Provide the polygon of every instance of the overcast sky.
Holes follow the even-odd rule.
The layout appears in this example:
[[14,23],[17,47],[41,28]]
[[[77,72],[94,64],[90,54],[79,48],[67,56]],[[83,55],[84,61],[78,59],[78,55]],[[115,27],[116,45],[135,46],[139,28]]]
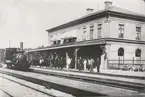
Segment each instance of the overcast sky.
[[[9,47],[9,40],[11,43],[11,47],[19,47],[19,42],[24,42],[24,48],[35,48],[41,45],[43,45],[47,46],[48,39],[46,29],[53,27],[72,20],[82,16],[86,14],[86,8],[93,8],[94,10],[95,11],[100,10],[104,8],[104,1],[106,0],[0,0],[0,48],[4,48]],[[137,12],[140,13],[145,14],[145,4],[143,0],[113,0],[113,6],[115,6],[127,9],[131,11]]]

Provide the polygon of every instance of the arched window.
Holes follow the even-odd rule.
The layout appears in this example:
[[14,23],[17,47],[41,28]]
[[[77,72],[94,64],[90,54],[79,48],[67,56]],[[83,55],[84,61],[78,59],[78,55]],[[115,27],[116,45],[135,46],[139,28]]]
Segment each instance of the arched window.
[[124,56],[124,49],[123,48],[119,48],[118,51],[118,56]]
[[136,57],[141,57],[141,50],[140,49],[136,49],[135,54]]

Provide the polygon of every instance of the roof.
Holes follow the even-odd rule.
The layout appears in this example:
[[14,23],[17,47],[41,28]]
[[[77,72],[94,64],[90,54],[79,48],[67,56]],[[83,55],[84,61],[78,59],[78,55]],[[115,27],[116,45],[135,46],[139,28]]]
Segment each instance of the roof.
[[145,17],[145,15],[138,13],[134,12],[124,9],[117,7],[114,6],[106,10],[110,11],[117,12],[124,14],[128,14],[136,16],[140,16]]
[[99,18],[106,17],[104,16],[110,15],[118,17],[126,18],[140,21],[144,21],[145,23],[145,15],[134,12],[124,9],[117,7],[113,6],[107,9],[105,9],[89,14],[82,17],[69,22],[58,26],[52,28],[47,30],[49,32],[51,32],[65,28],[76,25],[77,24],[78,24],[92,20]]

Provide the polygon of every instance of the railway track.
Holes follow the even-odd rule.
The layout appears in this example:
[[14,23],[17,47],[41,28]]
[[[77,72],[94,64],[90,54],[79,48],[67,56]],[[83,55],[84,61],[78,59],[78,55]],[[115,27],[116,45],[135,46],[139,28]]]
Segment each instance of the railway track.
[[[0,89],[3,93],[3,95],[0,95],[2,97],[21,97],[19,96],[23,97],[21,96],[32,97],[40,97],[38,96],[47,97],[56,97],[58,96],[54,94],[48,89],[47,89],[43,86],[33,83],[28,82],[24,80],[13,77],[8,75],[2,74],[0,74],[0,79],[2,80],[1,83],[2,84],[0,88]],[[29,92],[30,94],[29,96],[26,92]],[[13,89],[14,89],[16,90],[18,91],[13,91]],[[17,90],[18,87],[18,89],[21,89],[19,90]],[[9,84],[9,85],[6,84],[10,83]],[[27,90],[27,91],[24,90],[28,89]],[[17,93],[20,92],[22,93]],[[36,94],[35,96],[33,95]],[[67,96],[69,97],[68,94]],[[22,95],[23,94],[25,95]],[[4,95],[6,96],[3,96]]]
[[[98,95],[96,96],[107,96],[102,94],[92,92],[90,91],[78,89],[73,87],[69,87],[54,83],[46,81],[42,79],[39,79],[23,75],[15,73],[9,72],[4,70],[0,70],[0,73],[5,74],[10,76],[15,77],[19,79],[24,80],[28,82],[30,82],[40,85],[44,86],[46,89],[54,89],[56,90],[67,94],[68,95],[64,97],[69,97],[69,96],[71,97],[72,95],[75,96],[84,96],[89,95],[94,96]],[[36,89],[36,91],[38,91],[43,93],[51,97],[57,97],[61,95],[54,96],[57,94],[52,95],[44,92],[42,91],[40,91]],[[28,72],[26,73],[30,73],[32,72]],[[31,87],[32,89],[34,88],[32,87]],[[17,71],[20,72],[22,71]],[[15,71],[14,69],[13,71]],[[24,71],[23,73],[25,73]],[[27,87],[29,87],[28,85]]]
[[80,75],[74,74],[68,72],[68,74],[66,73],[60,73],[62,72],[57,73],[59,72],[47,71],[37,69],[33,69],[30,71],[37,73],[39,73],[47,75],[51,75],[60,77],[67,78],[74,80],[78,80],[87,82],[92,83],[104,85],[107,85],[108,86],[121,88],[133,90],[141,92],[145,92],[145,84],[142,84],[138,82],[138,83],[131,82],[125,81],[117,80],[118,77],[130,79],[134,80],[132,79],[138,79],[144,81],[145,81],[144,78],[145,77],[141,77],[127,76],[129,77],[125,76],[110,75],[108,74],[97,74],[101,76],[103,76],[101,75],[108,77],[116,77],[116,79],[112,79],[92,77]]
[[[89,77],[73,75],[72,74],[68,74],[58,73],[42,71],[41,70],[37,71],[33,69],[31,72],[24,72],[22,73],[27,73],[24,75],[22,74],[22,75],[18,73],[18,74],[16,73],[15,72],[23,72],[22,71],[16,71],[12,70],[14,73],[12,72],[8,72],[5,70],[0,70],[0,73],[9,75],[10,76],[16,77],[20,79],[26,80],[26,81],[35,83],[36,84],[44,86],[49,89],[53,88],[57,90],[59,90],[66,93],[72,94],[74,96],[84,96],[88,95],[95,96],[104,96],[113,95],[113,94],[107,91],[106,93],[102,93],[99,89],[100,85],[102,87],[106,87],[109,89],[107,90],[115,89],[111,91],[113,91],[119,93],[118,89],[125,91],[127,93],[129,93],[131,91],[132,91],[138,94],[139,93],[144,93],[144,85],[140,84],[135,84],[134,86],[134,83],[121,82],[113,80],[99,79]],[[41,76],[39,75],[43,75],[48,78],[51,76],[56,76],[54,77],[60,78],[65,81],[67,79],[74,80],[75,82],[78,81],[83,83],[85,82],[87,84],[91,83],[92,86],[97,85],[98,85],[93,92],[92,89],[90,92],[90,88],[87,88],[73,87],[73,85],[70,86],[65,83],[65,85],[59,84],[56,82],[50,80],[51,81],[46,81],[45,79],[47,79],[43,77],[44,79],[38,77],[39,78],[33,77],[36,76]],[[106,88],[101,88],[105,91]],[[27,76],[29,74],[32,76]],[[83,85],[85,85],[84,83]],[[130,91],[128,92],[126,91]],[[59,82],[59,79],[58,80]],[[100,91],[97,91],[98,90]]]
[[[27,85],[25,80],[25,82],[23,81],[24,82],[20,81],[22,82],[18,81],[17,80],[19,79],[15,79],[15,80],[12,78],[1,76],[0,77],[10,81],[11,82],[15,83],[27,88],[34,90],[34,91],[39,92],[46,95],[50,97],[55,97],[57,96],[53,95],[50,93],[45,92],[40,89],[38,89],[32,86]],[[5,91],[9,96],[10,94],[10,97],[15,97],[13,96],[9,93]],[[1,90],[2,90],[2,89],[1,88]],[[4,91],[4,90],[3,89],[3,91]]]

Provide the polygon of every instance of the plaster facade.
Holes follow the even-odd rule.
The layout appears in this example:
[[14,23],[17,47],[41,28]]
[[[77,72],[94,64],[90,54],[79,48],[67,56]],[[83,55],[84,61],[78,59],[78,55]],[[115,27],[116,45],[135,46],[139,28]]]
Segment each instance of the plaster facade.
[[[123,48],[124,49],[124,53],[123,60],[141,60],[145,60],[145,23],[144,21],[135,20],[127,18],[117,17],[110,16],[108,17],[103,17],[99,18],[89,21],[82,23],[69,27],[64,28],[59,30],[54,31],[48,34],[48,40],[50,44],[51,45],[52,45],[52,41],[51,39],[55,34],[57,38],[58,37],[62,35],[64,33],[71,30],[76,29],[76,34],[77,42],[82,41],[91,40],[90,33],[90,25],[93,25],[93,39],[109,38],[120,39],[119,36],[119,24],[125,25],[124,26],[124,30],[123,34],[124,34],[122,39],[125,41],[119,42],[107,42],[106,49],[107,59],[104,59],[105,55],[102,55],[101,58],[101,68],[106,69],[107,69],[107,61],[110,60],[119,60],[118,51],[119,48]],[[136,39],[137,35],[136,27],[141,27],[141,31],[140,35],[142,37],[138,40]],[[139,49],[141,50],[141,54],[140,58],[139,58],[135,56],[135,52],[138,48]],[[101,24],[101,37],[97,37],[99,36],[98,29],[98,25]],[[136,41],[140,41],[144,42],[144,44],[135,43]],[[132,40],[134,42],[129,43],[125,42],[128,40]],[[85,34],[84,32],[85,29]]]

